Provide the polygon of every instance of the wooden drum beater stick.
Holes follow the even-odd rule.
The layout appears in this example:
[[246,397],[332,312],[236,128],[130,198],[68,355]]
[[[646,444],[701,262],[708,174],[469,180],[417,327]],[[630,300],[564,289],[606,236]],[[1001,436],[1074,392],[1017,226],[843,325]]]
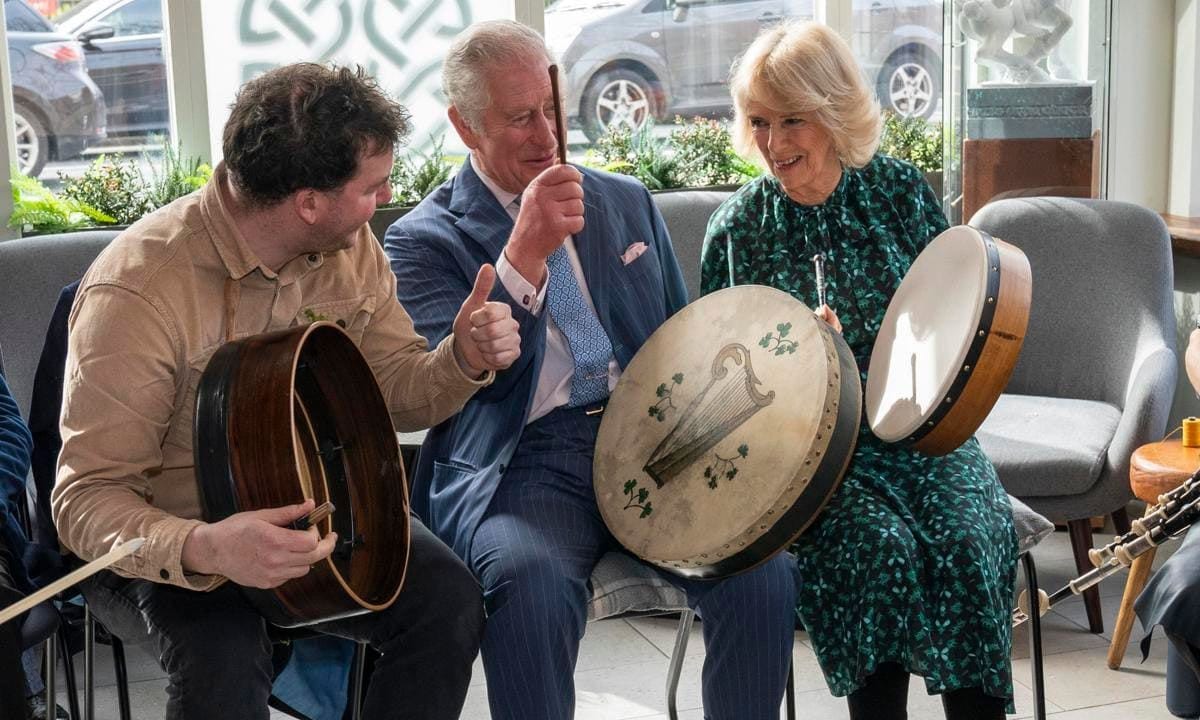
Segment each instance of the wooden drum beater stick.
[[557,133],[557,151],[559,164],[567,164],[566,154],[567,134],[565,120],[562,111],[558,74],[558,68],[557,64],[551,64],[548,69],[554,107],[555,121]]

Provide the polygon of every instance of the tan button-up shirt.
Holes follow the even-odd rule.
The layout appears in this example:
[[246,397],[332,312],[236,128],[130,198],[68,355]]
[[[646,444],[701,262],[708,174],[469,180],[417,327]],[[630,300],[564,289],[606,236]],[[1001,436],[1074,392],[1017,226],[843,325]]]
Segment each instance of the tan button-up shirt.
[[294,326],[319,318],[337,322],[351,335],[374,371],[399,431],[430,427],[458,411],[482,383],[469,379],[455,361],[452,335],[431,352],[396,298],[396,282],[386,257],[369,228],[363,225],[351,249],[294,258],[277,272],[263,265],[247,246],[228,213],[227,174],[220,166],[208,186],[146,217],[119,235],[86,273],[72,309],[61,428],[64,441],[51,505],[63,545],[83,559],[93,559],[119,542],[143,535],[148,540],[140,550],[113,568],[122,574],[202,590],[214,588],[224,578],[185,574],[180,566],[183,543],[202,515],[193,464],[192,427],[197,384],[211,356],[226,341],[228,318],[233,318],[231,337],[239,338]]

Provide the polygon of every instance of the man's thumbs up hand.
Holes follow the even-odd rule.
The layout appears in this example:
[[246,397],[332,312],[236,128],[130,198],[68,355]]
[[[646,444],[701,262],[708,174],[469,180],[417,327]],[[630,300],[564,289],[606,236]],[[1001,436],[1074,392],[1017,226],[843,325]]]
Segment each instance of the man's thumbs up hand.
[[478,377],[488,370],[498,371],[508,368],[520,355],[520,340],[518,324],[512,317],[510,308],[506,303],[487,301],[496,279],[496,273],[493,265],[485,264],[480,269],[471,293],[464,302],[455,319],[453,327],[456,357],[463,369],[473,377]]

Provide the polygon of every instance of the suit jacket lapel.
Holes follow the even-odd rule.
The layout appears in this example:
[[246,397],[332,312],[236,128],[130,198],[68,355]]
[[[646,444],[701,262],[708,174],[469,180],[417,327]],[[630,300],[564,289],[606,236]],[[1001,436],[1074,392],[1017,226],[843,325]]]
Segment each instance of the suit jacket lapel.
[[501,207],[495,197],[474,171],[469,158],[455,177],[449,210],[460,216],[455,225],[482,246],[493,263],[497,260],[513,229],[513,222],[507,211]]

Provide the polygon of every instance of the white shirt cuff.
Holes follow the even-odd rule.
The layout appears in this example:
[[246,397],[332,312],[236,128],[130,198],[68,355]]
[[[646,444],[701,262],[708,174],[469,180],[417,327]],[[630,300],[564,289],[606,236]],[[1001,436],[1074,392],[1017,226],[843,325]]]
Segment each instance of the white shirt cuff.
[[495,266],[497,275],[505,289],[514,300],[535,317],[539,314],[545,299],[547,283],[543,282],[541,290],[536,288],[516,270],[508,260],[503,250]]

